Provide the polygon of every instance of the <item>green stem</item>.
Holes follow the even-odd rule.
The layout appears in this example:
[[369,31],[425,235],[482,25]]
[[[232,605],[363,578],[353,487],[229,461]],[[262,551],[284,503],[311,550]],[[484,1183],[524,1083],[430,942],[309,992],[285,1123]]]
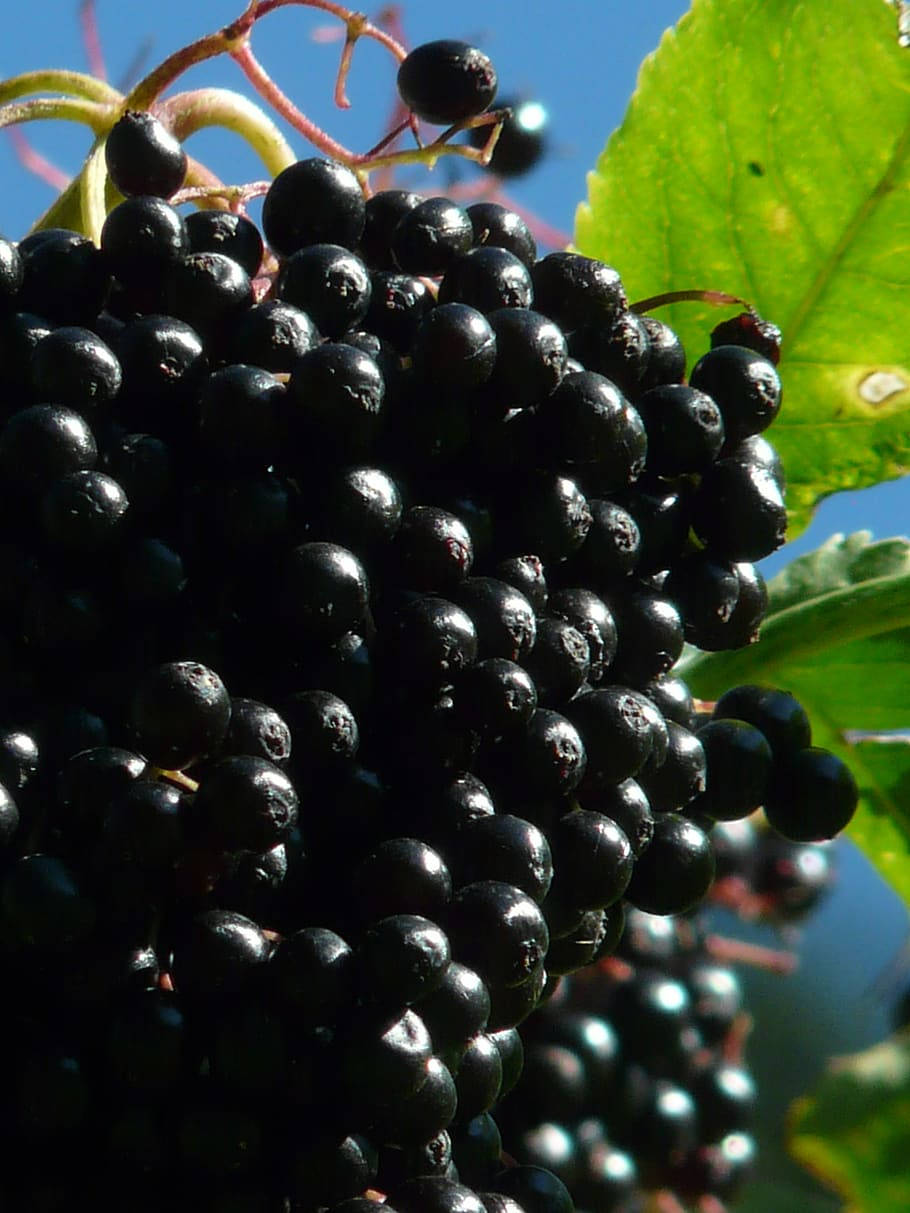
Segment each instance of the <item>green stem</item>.
[[777,668],[799,664],[804,665],[840,645],[910,626],[910,573],[867,580],[795,605],[768,617],[762,625],[759,644],[727,652],[697,654],[682,659],[676,668],[680,676],[690,682],[697,693],[710,697],[740,683],[761,681]]
[[117,105],[124,99],[119,92],[107,83],[92,76],[76,72],[52,69],[24,73],[0,82],[0,103],[32,93],[57,92],[106,105]]
[[75,177],[58,196],[43,215],[31,226],[30,233],[50,228],[58,227],[81,232],[82,213],[80,181],[79,177]]
[[104,151],[106,134],[98,139],[89,154],[79,175],[82,224],[81,229],[96,245],[100,247],[101,231],[107,212],[105,202],[105,188],[107,175]]
[[207,126],[220,125],[242,136],[255,150],[273,177],[296,161],[297,157],[277,127],[259,107],[241,94],[223,88],[205,88],[181,93],[162,102],[158,108],[159,114],[178,139],[183,141],[191,134]]
[[60,97],[43,97],[21,102],[11,102],[0,106],[0,127],[8,126],[35,120],[59,119],[80,122],[88,126],[98,135],[105,133],[112,124],[114,116],[109,106],[86,100]]

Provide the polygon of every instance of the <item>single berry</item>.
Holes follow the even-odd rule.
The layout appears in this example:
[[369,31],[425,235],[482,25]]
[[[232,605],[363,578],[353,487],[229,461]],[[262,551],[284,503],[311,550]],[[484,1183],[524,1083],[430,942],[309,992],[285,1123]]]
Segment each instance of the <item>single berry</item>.
[[262,219],[263,232],[268,243],[279,256],[286,257],[307,245],[322,242],[330,242],[351,249],[355,248],[364,230],[365,216],[365,199],[357,176],[348,168],[331,160],[312,158],[297,162],[281,172],[271,183],[263,204]]
[[147,111],[127,110],[117,121],[107,135],[104,151],[107,170],[114,185],[124,196],[145,195],[169,198],[182,186],[186,175],[187,157],[180,143],[156,116]]
[[425,121],[438,125],[449,126],[482,113],[493,102],[497,87],[497,76],[490,59],[480,50],[465,43],[453,40],[439,40],[422,44],[409,53],[400,65],[397,80],[398,90],[404,104]]

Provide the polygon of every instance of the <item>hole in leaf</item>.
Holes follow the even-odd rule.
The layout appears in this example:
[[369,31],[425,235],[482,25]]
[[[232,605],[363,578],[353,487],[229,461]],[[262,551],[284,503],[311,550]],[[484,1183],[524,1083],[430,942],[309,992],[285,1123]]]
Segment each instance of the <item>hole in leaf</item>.
[[858,389],[860,397],[868,404],[879,404],[888,398],[910,387],[906,379],[894,372],[877,371],[869,374],[860,383]]

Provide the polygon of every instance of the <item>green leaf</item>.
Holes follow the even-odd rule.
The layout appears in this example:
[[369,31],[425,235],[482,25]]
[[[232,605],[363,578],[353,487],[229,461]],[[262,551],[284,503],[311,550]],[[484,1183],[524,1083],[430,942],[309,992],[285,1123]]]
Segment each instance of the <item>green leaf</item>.
[[695,694],[710,701],[739,683],[767,683],[793,692],[811,715],[814,743],[835,751],[850,764],[860,788],[860,805],[848,832],[899,894],[910,904],[910,745],[893,736],[895,730],[910,729],[910,540],[900,539],[871,543],[867,534],[836,536],[815,552],[787,566],[769,585],[770,606],[757,645],[718,654],[688,651],[676,668]]
[[910,1140],[910,1035],[905,1033],[859,1054],[832,1060],[814,1095],[797,1100],[790,1112],[790,1149],[796,1158],[821,1178],[832,1184],[849,1201],[845,1213],[905,1213],[910,1206],[910,1171],[907,1164],[907,1151]]
[[870,579],[910,572],[910,543],[906,538],[898,537],[872,542],[871,531],[859,531],[845,537],[841,532],[833,535],[816,550],[794,560],[768,583],[769,610],[776,613],[808,597]]
[[[859,488],[907,470],[910,351],[905,336],[910,326],[910,206],[910,54],[897,45],[895,10],[880,0],[852,0],[848,15],[828,0],[695,0],[691,9],[642,67],[636,94],[589,180],[589,201],[578,209],[575,240],[579,250],[617,265],[632,300],[686,288],[723,290],[747,299],[783,330],[784,406],[770,436],[784,458],[793,533],[805,526],[817,499],[838,489]],[[725,314],[704,304],[684,303],[661,312],[682,338],[693,360],[707,348],[709,331]]]

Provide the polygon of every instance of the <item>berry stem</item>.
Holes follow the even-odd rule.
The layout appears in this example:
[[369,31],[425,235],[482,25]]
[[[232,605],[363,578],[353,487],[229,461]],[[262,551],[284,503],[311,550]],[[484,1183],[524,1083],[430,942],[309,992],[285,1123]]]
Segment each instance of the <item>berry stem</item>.
[[664,292],[635,303],[631,305],[631,310],[637,313],[645,313],[658,307],[680,302],[705,302],[717,306],[737,305],[746,308],[750,313],[758,315],[752,305],[739,297],[717,290],[690,289],[677,291]]
[[790,975],[798,966],[798,957],[791,951],[786,951],[749,943],[743,940],[712,934],[705,939],[705,949],[714,959],[724,963],[744,964],[783,976]]
[[17,127],[10,127],[7,133],[14,147],[16,157],[25,169],[57,191],[65,189],[70,180],[70,176],[37,151],[31,144],[22,130]]
[[0,103],[32,93],[56,92],[108,105],[116,105],[122,102],[122,94],[104,81],[83,73],[56,69],[48,69],[23,73],[0,82]]
[[81,0],[79,12],[79,17],[83,42],[92,75],[102,80],[106,80],[107,76],[97,23],[97,17],[94,0]]
[[111,108],[93,101],[69,97],[40,97],[21,102],[11,102],[0,106],[0,128],[35,120],[56,119],[80,122],[88,126],[97,134],[105,133],[111,124]]
[[104,151],[107,135],[102,135],[95,143],[79,176],[82,223],[82,230],[96,245],[100,245],[101,231],[106,215],[105,195],[106,169]]
[[158,115],[181,142],[190,135],[207,126],[219,125],[240,135],[253,147],[271,175],[275,176],[296,160],[296,155],[277,127],[263,111],[246,97],[230,90],[214,87],[183,92],[162,102],[156,107]]
[[207,192],[214,198],[218,193],[229,192],[232,187],[227,187],[215,174],[199,161],[189,157],[184,189],[198,188]]
[[354,14],[347,21],[346,33],[334,92],[334,100],[337,107],[341,109],[349,109],[351,104],[346,94],[346,84],[353,56],[354,47],[357,40],[361,35],[366,19],[363,14]]
[[383,45],[400,61],[406,57],[407,52],[400,42],[362,16],[328,0],[262,0],[252,4],[253,14],[252,21],[258,20],[279,8],[297,5],[314,8],[327,12],[344,22],[350,28],[351,21],[359,17],[359,30],[358,35],[372,38]]
[[212,34],[206,35],[169,56],[134,86],[125,99],[124,108],[137,109],[149,109],[164,91],[189,68],[224,53],[231,53],[248,40],[252,19],[248,23],[241,17],[237,22]]
[[328,135],[302,113],[271,78],[257,60],[248,44],[244,43],[231,49],[229,53],[254,88],[281,116],[310,142],[327,155],[348,165],[354,160],[354,154]]
[[271,183],[265,180],[239,185],[220,184],[209,186],[201,186],[182,189],[171,198],[171,205],[179,205],[186,202],[202,202],[222,200],[227,203],[227,209],[236,211],[244,206],[250,199],[265,195]]
[[199,783],[181,771],[154,767],[151,772],[152,778],[167,782],[183,790],[195,793],[198,789]]

